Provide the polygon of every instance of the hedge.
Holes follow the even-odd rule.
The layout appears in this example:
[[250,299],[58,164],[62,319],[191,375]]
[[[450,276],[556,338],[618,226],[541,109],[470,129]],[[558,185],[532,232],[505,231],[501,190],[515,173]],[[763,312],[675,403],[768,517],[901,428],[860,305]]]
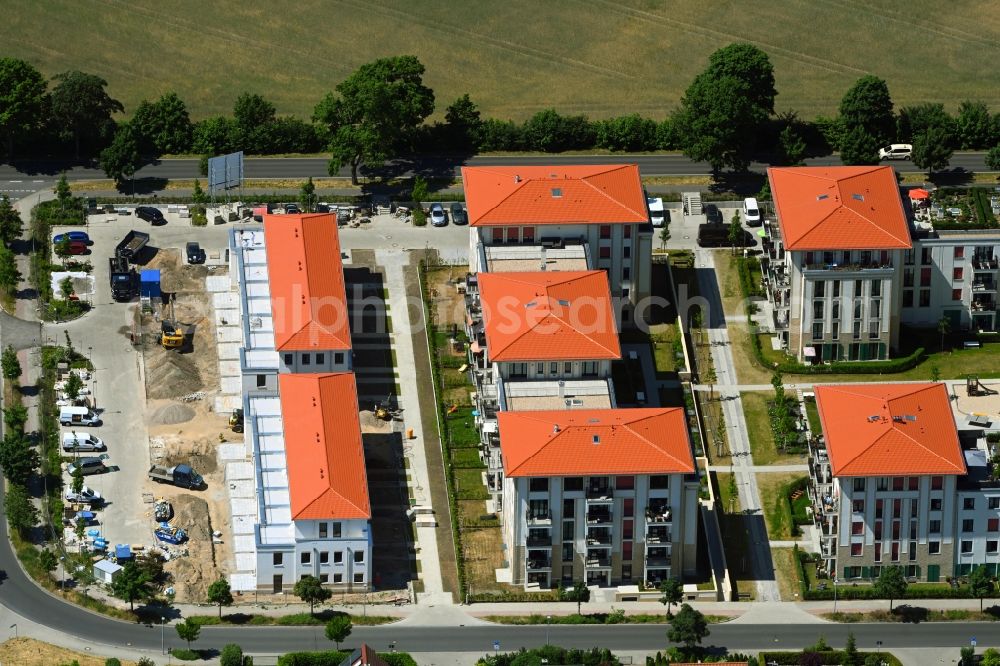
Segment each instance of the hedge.
[[926,351],[924,347],[919,347],[907,356],[883,361],[847,361],[816,365],[807,365],[792,361],[780,362],[776,366],[770,363],[764,358],[759,337],[752,333],[750,337],[755,359],[763,368],[779,371],[784,374],[807,374],[812,375],[835,374],[893,374],[907,371],[917,366],[926,357]]
[[[352,653],[348,651],[329,650],[331,651],[305,652],[294,652],[283,655],[277,659],[277,666],[338,666]],[[378,657],[385,661],[390,666],[417,666],[415,661],[408,653],[400,652],[378,653]]]
[[[800,658],[808,652],[818,654],[821,658],[821,663],[825,665],[844,664],[846,655],[843,650],[826,650],[820,651],[809,650],[798,652],[761,652],[758,656],[760,666],[768,664],[777,664],[781,666],[796,665],[803,663]],[[895,656],[885,650],[877,653],[881,655],[889,666],[899,666],[900,662]],[[859,651],[858,654],[862,660],[873,652],[867,651]]]
[[737,257],[736,260],[739,279],[744,298],[763,297],[764,293],[760,285],[755,283],[752,277],[752,273],[754,269],[759,270],[760,263],[758,259],[754,257]]

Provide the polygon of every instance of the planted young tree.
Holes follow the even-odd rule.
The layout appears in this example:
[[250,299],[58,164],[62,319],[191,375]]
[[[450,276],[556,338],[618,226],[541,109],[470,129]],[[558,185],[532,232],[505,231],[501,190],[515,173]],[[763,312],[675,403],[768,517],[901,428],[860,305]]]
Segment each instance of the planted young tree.
[[228,606],[232,604],[234,600],[231,591],[230,585],[225,578],[220,578],[211,584],[207,590],[207,601],[218,606],[220,620],[223,606]]
[[192,199],[193,203],[200,206],[204,206],[208,201],[208,196],[201,187],[199,179],[195,178],[192,193]]
[[76,467],[72,473],[71,482],[71,490],[77,495],[82,492],[84,485],[84,479],[81,467]]
[[901,566],[886,566],[881,569],[880,574],[873,587],[873,590],[877,596],[884,598],[888,598],[890,602],[890,613],[892,612],[894,600],[901,597],[905,594],[908,585]]
[[74,372],[71,372],[64,385],[64,391],[71,400],[76,400],[79,396],[80,392],[83,387],[83,382],[78,373]]
[[59,282],[60,295],[64,301],[70,300],[74,292],[73,278],[67,276]]
[[952,328],[950,319],[947,317],[942,317],[938,320],[937,329],[940,335],[940,350],[943,351],[946,336],[951,332]]
[[661,229],[659,234],[659,238],[661,246],[661,249],[665,249],[671,237],[669,229],[669,224],[665,220],[664,225]]
[[4,379],[10,382],[18,380],[22,373],[22,369],[15,350],[12,345],[8,345],[0,355],[0,366]]
[[54,244],[53,248],[55,253],[60,259],[64,260],[70,256],[71,250],[71,242],[67,234],[62,234],[62,238]]
[[245,660],[242,649],[238,644],[226,644],[223,648],[219,656],[219,666],[244,666]]
[[18,533],[22,538],[26,538],[38,524],[39,518],[38,510],[23,485],[11,483],[7,487],[5,502],[5,511],[10,528]]
[[577,603],[577,615],[580,615],[582,603],[589,602],[591,595],[590,590],[582,580],[574,583],[573,587],[569,588],[563,589],[562,594],[563,599],[569,601]]
[[152,580],[148,573],[140,567],[133,561],[128,561],[110,585],[111,594],[119,599],[130,602],[130,610],[134,610],[134,601],[148,598],[151,593],[149,586]]
[[324,632],[327,639],[335,643],[338,651],[342,642],[347,639],[352,630],[352,622],[350,616],[345,614],[337,614],[326,623]]
[[315,185],[311,176],[300,188],[299,199],[304,211],[311,212],[315,193]]
[[380,165],[404,147],[417,128],[434,110],[434,95],[431,89],[423,85],[424,67],[415,56],[397,56],[380,59],[362,66],[323,98],[314,110],[313,120],[326,126],[331,137],[329,147],[332,154],[328,169],[330,175],[336,175],[343,166],[350,165],[352,184],[358,185],[358,169],[364,165]]
[[23,229],[23,222],[18,211],[14,208],[8,195],[3,193],[0,197],[0,240],[5,246],[9,246],[12,242],[21,236]]
[[314,608],[315,604],[324,602],[332,596],[332,591],[324,587],[316,576],[306,575],[296,582],[292,592],[303,601],[309,603],[310,607],[310,615],[314,614]]
[[743,229],[741,224],[739,212],[736,212],[733,217],[729,226],[728,234],[728,238],[731,244],[731,251],[735,257],[737,245],[742,243],[743,235]]
[[71,204],[73,198],[72,191],[68,182],[65,172],[63,172],[54,190],[57,200],[63,208]]
[[842,662],[843,666],[861,666],[861,657],[857,647],[856,640],[852,631],[848,636],[844,652],[844,658]]
[[980,613],[983,609],[983,598],[991,593],[996,588],[992,577],[987,570],[985,566],[974,567],[968,578],[968,582],[970,593],[980,601]]
[[660,582],[659,590],[661,594],[660,603],[667,606],[667,617],[672,617],[672,605],[679,603],[683,600],[683,585],[679,578],[670,578]]
[[684,603],[671,622],[667,637],[671,642],[683,644],[690,653],[709,633],[707,620],[702,613],[694,609],[689,604]]
[[199,637],[200,633],[200,625],[191,618],[189,617],[182,622],[175,625],[175,628],[179,637],[187,642],[188,648],[190,650],[192,642],[196,641]]
[[710,401],[714,399],[714,385],[717,381],[717,375],[714,366],[709,366],[704,374],[703,382],[709,385],[710,391],[710,395],[709,399]]

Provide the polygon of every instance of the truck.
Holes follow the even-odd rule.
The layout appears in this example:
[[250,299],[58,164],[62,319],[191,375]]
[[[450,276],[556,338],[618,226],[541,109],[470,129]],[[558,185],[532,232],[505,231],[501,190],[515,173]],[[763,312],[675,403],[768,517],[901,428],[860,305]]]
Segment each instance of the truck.
[[116,257],[123,258],[130,261],[134,259],[145,246],[148,242],[150,237],[148,233],[134,230],[130,230],[128,234],[123,239],[116,247],[115,252]]
[[138,291],[138,275],[135,270],[131,268],[126,258],[117,256],[109,258],[109,275],[111,292],[114,300],[121,302],[130,300],[135,296]]
[[158,483],[168,483],[179,487],[191,489],[200,489],[204,484],[203,478],[192,469],[190,465],[182,464],[171,467],[167,467],[153,464],[149,469],[148,477]]

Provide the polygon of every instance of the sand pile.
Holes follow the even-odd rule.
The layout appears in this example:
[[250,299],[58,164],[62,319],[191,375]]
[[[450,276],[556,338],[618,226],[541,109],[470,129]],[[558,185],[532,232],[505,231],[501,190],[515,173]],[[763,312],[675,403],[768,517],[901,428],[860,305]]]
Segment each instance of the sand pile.
[[361,410],[359,413],[359,419],[362,433],[389,433],[393,431],[393,425],[391,421],[387,421],[376,417],[373,411],[369,410]]
[[170,466],[181,464],[188,464],[203,476],[213,473],[218,470],[218,461],[216,456],[215,443],[205,440],[195,441],[189,443],[179,438],[165,437],[167,448],[170,452],[165,458],[165,465]]
[[190,354],[181,354],[158,347],[150,350],[145,360],[146,381],[148,398],[153,399],[177,398],[201,390],[203,385],[199,370]]
[[188,555],[168,562],[165,568],[172,576],[179,598],[191,600],[203,599],[208,586],[217,579],[219,574],[215,567],[215,554],[212,539],[212,526],[208,504],[205,499],[189,494],[181,494],[171,499],[174,510],[174,517],[171,524],[183,528],[190,538],[184,545],[188,551]]
[[195,412],[191,407],[181,404],[168,404],[160,407],[151,413],[150,418],[151,423],[159,425],[170,425],[184,423],[191,420],[195,416]]

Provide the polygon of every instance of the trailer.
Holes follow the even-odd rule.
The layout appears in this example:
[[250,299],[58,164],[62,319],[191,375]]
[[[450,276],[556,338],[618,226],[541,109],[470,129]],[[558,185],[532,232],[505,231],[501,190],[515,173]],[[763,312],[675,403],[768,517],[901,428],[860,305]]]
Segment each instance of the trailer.
[[119,256],[109,258],[109,278],[112,295],[115,300],[120,302],[129,301],[138,293],[138,275],[135,270],[131,268],[127,259]]
[[116,247],[115,256],[132,261],[145,246],[148,242],[150,237],[148,233],[134,230],[130,230],[128,234],[123,239]]
[[201,488],[204,483],[203,478],[198,474],[188,465],[184,464],[180,464],[173,467],[167,467],[159,465],[153,465],[149,468],[148,477],[158,483],[168,483],[180,487],[192,489]]
[[181,528],[173,527],[165,522],[159,522],[154,531],[154,535],[159,541],[173,545],[180,544],[187,540],[187,533]]

